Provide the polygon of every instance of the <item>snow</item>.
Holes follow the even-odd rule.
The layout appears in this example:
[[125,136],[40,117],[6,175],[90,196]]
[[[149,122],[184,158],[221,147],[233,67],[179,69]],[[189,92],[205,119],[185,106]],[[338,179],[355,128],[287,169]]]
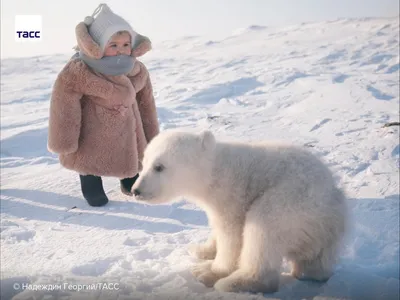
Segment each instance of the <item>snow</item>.
[[[255,25],[234,31],[224,39],[211,41],[204,37],[194,36],[161,43],[143,58],[151,73],[158,109],[161,128],[210,129],[220,138],[247,141],[266,139],[283,139],[306,147],[322,158],[332,169],[339,185],[347,191],[354,225],[348,237],[335,273],[328,282],[322,283],[294,280],[283,273],[280,291],[272,294],[224,294],[205,287],[194,279],[188,268],[196,261],[187,252],[189,244],[205,241],[209,230],[205,213],[185,200],[168,205],[148,206],[120,193],[118,178],[105,178],[104,184],[111,201],[106,207],[98,208],[89,207],[81,196],[78,176],[60,166],[56,157],[46,149],[49,101],[54,78],[72,54],[1,60],[1,299],[263,299],[399,299],[399,126],[383,127],[386,123],[399,121],[399,19],[347,19],[274,28]],[[289,271],[285,263],[282,271]]]

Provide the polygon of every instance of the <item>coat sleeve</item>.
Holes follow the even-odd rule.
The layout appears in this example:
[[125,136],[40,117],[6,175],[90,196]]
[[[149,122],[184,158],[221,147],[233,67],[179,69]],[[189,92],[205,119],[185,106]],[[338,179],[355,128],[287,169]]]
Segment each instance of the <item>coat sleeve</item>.
[[159,132],[159,125],[156,106],[153,91],[151,80],[146,69],[147,75],[146,82],[144,86],[137,94],[137,101],[142,121],[143,127],[147,142],[150,142]]
[[53,87],[53,89],[50,101],[48,136],[48,143],[47,147],[50,152],[61,154],[68,154],[76,152],[78,148],[78,144],[81,126],[81,104],[80,100],[83,95],[78,91],[76,91],[76,76],[69,71],[69,68],[65,67],[57,77]]

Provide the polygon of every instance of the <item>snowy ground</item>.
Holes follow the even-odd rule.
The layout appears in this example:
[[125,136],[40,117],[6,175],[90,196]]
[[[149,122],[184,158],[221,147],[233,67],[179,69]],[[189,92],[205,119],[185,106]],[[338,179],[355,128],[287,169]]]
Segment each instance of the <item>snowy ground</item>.
[[[342,20],[278,28],[251,27],[239,30],[222,40],[211,41],[201,37],[188,37],[154,46],[154,50],[143,58],[152,75],[162,130],[174,127],[198,129],[211,128],[218,137],[249,141],[263,139],[284,139],[303,145],[320,156],[331,166],[340,185],[348,192],[354,220],[354,228],[350,235],[335,274],[327,283],[303,282],[283,277],[281,290],[273,294],[222,294],[206,288],[194,279],[187,269],[196,261],[187,254],[188,244],[205,240],[208,230],[205,213],[184,201],[172,205],[147,206],[119,193],[118,179],[108,178],[104,182],[111,202],[104,208],[90,208],[82,198],[77,175],[60,167],[56,157],[48,152],[46,147],[49,98],[55,77],[70,55],[58,55],[25,59],[8,59],[1,62],[1,299],[168,299],[326,299],[399,299],[399,126],[383,127],[387,122],[399,122],[399,20],[395,19]],[[91,291],[82,285],[96,284],[97,289]],[[53,291],[34,291],[30,290],[52,287]]]

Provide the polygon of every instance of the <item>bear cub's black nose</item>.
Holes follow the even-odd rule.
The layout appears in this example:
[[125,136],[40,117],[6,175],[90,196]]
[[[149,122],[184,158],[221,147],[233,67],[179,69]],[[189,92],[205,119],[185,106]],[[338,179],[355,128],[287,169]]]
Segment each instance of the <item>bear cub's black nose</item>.
[[134,189],[133,192],[135,196],[139,196],[141,194],[139,189]]

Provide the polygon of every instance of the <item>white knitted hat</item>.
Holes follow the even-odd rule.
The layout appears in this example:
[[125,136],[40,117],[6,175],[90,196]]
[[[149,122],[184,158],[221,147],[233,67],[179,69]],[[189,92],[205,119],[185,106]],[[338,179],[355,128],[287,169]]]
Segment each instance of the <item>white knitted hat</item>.
[[128,31],[131,36],[131,44],[133,49],[135,42],[135,38],[137,34],[132,28],[128,22],[118,15],[112,12],[112,11],[107,5],[102,3],[95,10],[92,15],[85,18],[84,23],[87,25],[88,31],[93,40],[99,45],[102,51],[104,51],[105,47],[112,35],[119,31]]

